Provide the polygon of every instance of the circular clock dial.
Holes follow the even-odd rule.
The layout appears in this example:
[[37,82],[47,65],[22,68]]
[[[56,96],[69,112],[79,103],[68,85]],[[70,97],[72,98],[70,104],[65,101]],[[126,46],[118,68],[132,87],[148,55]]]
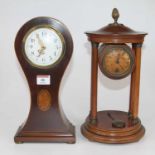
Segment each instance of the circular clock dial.
[[42,27],[44,28],[38,28],[29,32],[24,39],[24,51],[26,56],[31,64],[40,67],[45,67],[50,66],[54,64],[62,57],[63,53],[64,44],[63,43],[63,37],[57,32],[54,29],[50,28],[46,28]]
[[107,71],[112,74],[122,74],[127,71],[129,70],[131,61],[130,62],[130,57],[124,50],[120,49],[113,49],[112,51],[107,54],[104,60],[104,64]]
[[131,73],[133,65],[134,60],[132,53],[132,51],[128,46],[124,45],[109,45],[109,48],[108,46],[104,48],[103,49],[103,54],[100,66],[101,70],[106,75],[111,78],[122,78],[126,76],[130,73]]

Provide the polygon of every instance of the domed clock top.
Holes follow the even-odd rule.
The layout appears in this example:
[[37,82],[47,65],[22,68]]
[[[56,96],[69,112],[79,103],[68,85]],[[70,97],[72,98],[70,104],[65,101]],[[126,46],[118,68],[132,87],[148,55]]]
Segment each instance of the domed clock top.
[[[95,31],[87,31],[86,33],[89,39],[89,40],[97,42],[112,43],[123,43],[121,42],[132,43],[143,42],[145,34],[146,36],[147,34],[148,33],[136,31],[132,29],[127,26],[123,25],[125,24],[118,23],[118,20],[120,15],[117,9],[115,7],[112,12],[112,16],[114,20],[114,22],[109,24],[108,25],[101,28]],[[107,38],[104,38],[105,37]]]

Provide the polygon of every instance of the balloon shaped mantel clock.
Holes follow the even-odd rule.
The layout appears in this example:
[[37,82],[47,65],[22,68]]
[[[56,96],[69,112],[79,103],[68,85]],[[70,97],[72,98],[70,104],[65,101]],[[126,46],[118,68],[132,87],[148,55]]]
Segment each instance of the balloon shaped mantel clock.
[[[112,16],[114,19],[114,23],[102,28],[97,31],[90,32],[86,32],[89,41],[91,42],[92,46],[91,86],[91,108],[90,113],[86,120],[86,122],[82,125],[81,130],[84,136],[88,138],[89,140],[106,143],[127,143],[137,141],[144,135],[145,130],[141,123],[140,119],[138,117],[139,97],[140,75],[141,53],[141,49],[146,33],[142,32],[137,32],[123,25],[118,23],[119,13],[115,7],[113,10]],[[106,76],[112,79],[121,79],[126,77],[131,73],[130,96],[129,111],[127,112],[111,110],[97,112],[97,96],[98,64],[102,73]]]
[[15,143],[30,142],[59,142],[74,143],[75,141],[74,126],[71,125],[65,116],[59,104],[59,97],[58,99],[59,92],[59,88],[62,77],[71,57],[73,49],[73,42],[70,33],[64,24],[57,20],[52,18],[46,17],[38,17],[29,21],[24,25],[20,29],[16,37],[15,44],[15,48],[16,54],[24,72],[26,76],[29,86],[31,94],[31,106],[28,118],[24,124],[20,127],[15,136]]

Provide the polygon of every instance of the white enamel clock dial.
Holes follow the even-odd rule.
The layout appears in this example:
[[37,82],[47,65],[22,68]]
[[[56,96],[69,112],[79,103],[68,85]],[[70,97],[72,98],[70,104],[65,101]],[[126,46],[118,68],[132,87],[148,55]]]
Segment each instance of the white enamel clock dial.
[[24,40],[24,48],[25,54],[29,61],[34,65],[40,67],[46,67],[54,64],[60,59],[63,54],[63,39],[54,29],[50,28],[38,28],[28,33],[28,34]]

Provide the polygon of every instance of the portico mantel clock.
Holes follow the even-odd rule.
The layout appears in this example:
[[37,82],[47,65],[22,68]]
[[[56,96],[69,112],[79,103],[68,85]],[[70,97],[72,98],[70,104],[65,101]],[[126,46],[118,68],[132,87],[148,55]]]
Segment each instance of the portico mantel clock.
[[21,65],[27,79],[29,85],[31,96],[31,106],[28,118],[25,123],[21,125],[15,136],[15,143],[30,142],[61,142],[74,143],[75,139],[74,126],[68,121],[63,112],[60,106],[59,101],[59,88],[62,77],[71,57],[73,49],[73,42],[70,33],[64,24],[57,20],[49,17],[38,17],[29,21],[21,27],[16,37],[15,44],[15,49],[17,57]]
[[[108,143],[126,143],[138,141],[144,134],[145,130],[138,116],[139,100],[140,76],[141,54],[141,49],[146,33],[142,32],[137,32],[129,28],[122,24],[119,24],[117,21],[119,17],[119,12],[115,7],[113,10],[112,16],[114,19],[114,23],[108,25],[96,31],[86,32],[88,39],[92,45],[91,84],[91,106],[90,113],[85,122],[81,128],[82,134],[90,140],[99,142]],[[129,112],[119,111],[113,110],[97,111],[97,100],[98,70],[98,64],[102,73],[109,78],[115,80],[120,80],[126,77],[131,73],[130,95],[129,108]]]

